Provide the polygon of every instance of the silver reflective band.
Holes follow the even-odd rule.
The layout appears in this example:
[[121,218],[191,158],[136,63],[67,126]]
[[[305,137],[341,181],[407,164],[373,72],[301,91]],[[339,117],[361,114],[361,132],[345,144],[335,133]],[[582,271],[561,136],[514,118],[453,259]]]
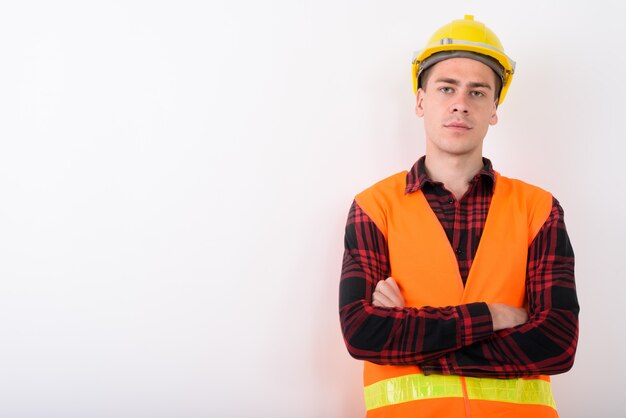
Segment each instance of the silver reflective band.
[[499,77],[504,84],[504,78],[505,70],[501,63],[494,58],[480,53],[462,50],[450,50],[448,51],[443,51],[437,52],[429,56],[422,61],[419,67],[418,74],[418,78],[421,74],[421,73],[434,65],[442,61],[453,58],[469,58],[480,62],[491,68]]
[[[502,51],[488,44],[461,40],[455,40],[451,38],[443,38],[439,41],[441,45],[449,45],[453,44],[464,45],[476,46],[492,50],[501,54],[507,58],[511,64],[511,73],[514,73],[515,68],[516,64],[511,58]],[[412,61],[415,62],[416,58],[427,48],[414,52]]]

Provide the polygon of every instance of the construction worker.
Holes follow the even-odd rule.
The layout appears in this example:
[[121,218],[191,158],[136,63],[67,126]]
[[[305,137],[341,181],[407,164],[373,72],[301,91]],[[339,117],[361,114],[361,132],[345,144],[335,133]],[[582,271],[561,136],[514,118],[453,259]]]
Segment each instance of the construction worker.
[[357,194],[350,210],[345,233],[345,249],[340,289],[340,317],[345,343],[351,356],[364,361],[364,391],[367,417],[558,417],[548,375],[566,372],[572,367],[578,339],[578,306],[574,277],[574,258],[559,202],[546,190],[500,175],[481,151],[489,126],[497,124],[497,110],[511,85],[515,64],[506,54],[496,34],[470,15],[441,27],[413,60],[413,83],[416,96],[415,112],[424,122],[426,152],[411,169],[394,175]]

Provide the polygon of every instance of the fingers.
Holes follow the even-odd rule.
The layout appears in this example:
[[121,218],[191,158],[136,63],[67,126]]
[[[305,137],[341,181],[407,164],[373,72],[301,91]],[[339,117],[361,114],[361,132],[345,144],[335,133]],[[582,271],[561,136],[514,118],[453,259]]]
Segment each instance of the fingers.
[[385,280],[385,281],[389,286],[393,288],[398,295],[401,296],[401,292],[398,285],[397,284],[393,278],[394,277],[390,277]]
[[397,284],[395,287],[386,280],[379,282],[377,285],[377,291],[381,293],[389,299],[393,303],[392,307],[399,307],[403,304],[401,295],[397,286]]
[[405,304],[404,299],[397,283],[391,277],[389,278],[378,282],[373,296],[373,305],[375,306],[395,308],[404,308]]
[[372,304],[375,306],[380,307],[387,307],[391,308],[396,306],[395,305],[391,299],[384,294],[378,291],[375,291],[373,295],[373,300]]
[[528,314],[525,309],[499,303],[489,304],[488,307],[492,316],[493,329],[496,331],[503,329],[516,327],[528,321]]

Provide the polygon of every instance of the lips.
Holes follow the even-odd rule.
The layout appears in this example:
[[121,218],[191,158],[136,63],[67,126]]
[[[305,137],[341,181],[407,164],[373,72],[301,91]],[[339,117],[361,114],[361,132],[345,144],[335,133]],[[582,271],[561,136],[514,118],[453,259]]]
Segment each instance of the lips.
[[468,130],[472,128],[467,124],[463,122],[459,121],[453,121],[455,122],[451,122],[444,124],[444,127],[453,129],[458,130]]

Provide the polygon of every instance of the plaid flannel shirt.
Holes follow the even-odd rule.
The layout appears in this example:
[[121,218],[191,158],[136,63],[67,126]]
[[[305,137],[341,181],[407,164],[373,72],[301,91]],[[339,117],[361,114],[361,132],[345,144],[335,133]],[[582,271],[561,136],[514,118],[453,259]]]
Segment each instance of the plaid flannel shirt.
[[[388,247],[384,236],[365,212],[354,201],[350,210],[346,227],[344,260],[340,284],[340,319],[347,348],[353,357],[380,364],[401,365],[418,365],[426,373],[508,378],[561,373],[570,369],[573,364],[578,335],[578,306],[574,277],[574,255],[564,223],[562,207],[554,197],[552,211],[528,249],[526,290],[529,307],[529,321],[517,327],[494,332],[487,303],[474,303],[450,307],[394,308],[375,307],[370,303],[376,284],[389,276]],[[405,193],[412,193],[421,189],[443,228],[456,255],[461,276],[465,283],[480,241],[494,189],[495,175],[490,160],[484,159],[485,166],[472,180],[467,191],[459,201],[440,184],[427,177],[423,156],[414,165],[407,176]]]

